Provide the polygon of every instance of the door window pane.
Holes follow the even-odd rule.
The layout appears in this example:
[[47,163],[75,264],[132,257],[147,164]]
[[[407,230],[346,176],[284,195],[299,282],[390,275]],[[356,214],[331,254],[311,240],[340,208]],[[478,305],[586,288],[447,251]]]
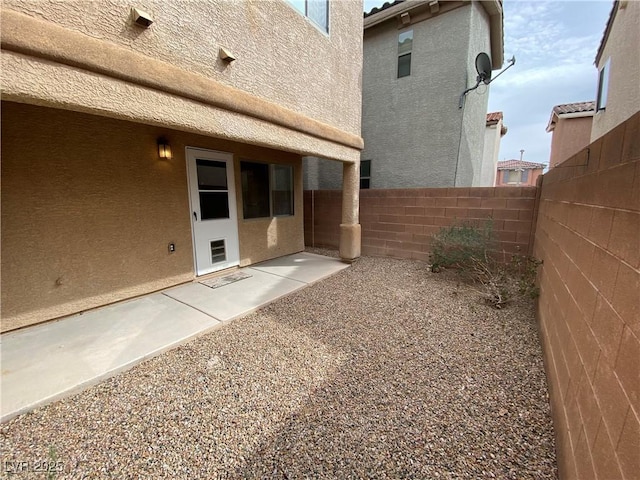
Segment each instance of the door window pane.
[[229,218],[229,213],[228,192],[199,192],[200,204],[200,210],[201,220]]
[[242,187],[243,209],[245,219],[270,217],[269,178],[269,168],[268,164],[255,163],[249,162],[241,162],[241,177]]
[[278,216],[293,215],[293,167],[284,165],[273,165],[273,188],[272,192],[273,206],[273,212],[274,216]]
[[198,159],[196,162],[197,166],[198,188],[200,190],[227,190],[227,182],[226,163],[224,162],[211,161]]

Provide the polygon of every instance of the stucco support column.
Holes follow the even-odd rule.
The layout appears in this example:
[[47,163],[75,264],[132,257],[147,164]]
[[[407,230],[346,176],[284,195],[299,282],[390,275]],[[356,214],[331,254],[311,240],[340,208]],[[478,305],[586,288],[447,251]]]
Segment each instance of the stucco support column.
[[361,227],[359,223],[359,201],[360,163],[358,159],[357,163],[343,163],[342,213],[342,221],[340,225],[340,256],[343,261],[350,263],[357,259],[361,254]]

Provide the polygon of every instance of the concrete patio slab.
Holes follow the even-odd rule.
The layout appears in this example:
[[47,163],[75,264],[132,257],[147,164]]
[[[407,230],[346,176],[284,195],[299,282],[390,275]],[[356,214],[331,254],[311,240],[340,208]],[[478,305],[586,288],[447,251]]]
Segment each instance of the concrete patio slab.
[[42,403],[47,403],[81,388],[97,383],[101,380],[174,346],[202,332],[221,325],[220,321],[160,294],[154,294],[140,298],[2,335],[1,339],[2,379],[2,421],[29,410]]
[[20,414],[85,388],[203,333],[218,327],[226,322],[255,310],[285,295],[349,267],[336,259],[308,253],[300,253],[240,270],[252,276],[218,288],[211,288],[197,282],[42,324],[3,334],[0,338],[1,380],[0,422],[5,422]]
[[221,321],[225,322],[249,313],[263,305],[303,287],[305,283],[267,273],[251,268],[241,270],[251,275],[251,277],[222,287],[213,289],[205,285],[198,283],[189,284],[173,288],[162,293],[167,296],[188,305]]
[[334,261],[327,261],[327,257],[305,252],[296,254],[271,260],[252,266],[251,269],[295,280],[309,284],[326,277],[334,274],[348,266],[346,264],[336,259],[331,259]]

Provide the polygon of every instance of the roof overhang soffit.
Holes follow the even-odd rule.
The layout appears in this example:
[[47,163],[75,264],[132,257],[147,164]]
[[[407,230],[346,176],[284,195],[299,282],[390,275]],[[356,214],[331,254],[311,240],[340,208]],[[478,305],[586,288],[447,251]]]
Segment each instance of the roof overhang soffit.
[[588,111],[586,112],[581,112],[563,113],[559,114],[555,112],[552,112],[550,119],[547,126],[546,131],[549,132],[553,131],[559,119],[585,118],[589,117],[593,117],[595,113],[594,111]]
[[480,3],[489,16],[490,28],[491,57],[492,61],[492,69],[501,69],[504,62],[504,44],[503,21],[503,9],[501,0],[487,0],[479,2]]

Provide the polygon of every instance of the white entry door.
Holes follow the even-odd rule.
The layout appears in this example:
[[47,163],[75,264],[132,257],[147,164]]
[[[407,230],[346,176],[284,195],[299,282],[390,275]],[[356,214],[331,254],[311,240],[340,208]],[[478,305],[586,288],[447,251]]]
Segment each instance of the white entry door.
[[192,148],[187,148],[187,153],[192,229],[196,270],[198,276],[239,265],[239,249],[233,159],[230,153]]

